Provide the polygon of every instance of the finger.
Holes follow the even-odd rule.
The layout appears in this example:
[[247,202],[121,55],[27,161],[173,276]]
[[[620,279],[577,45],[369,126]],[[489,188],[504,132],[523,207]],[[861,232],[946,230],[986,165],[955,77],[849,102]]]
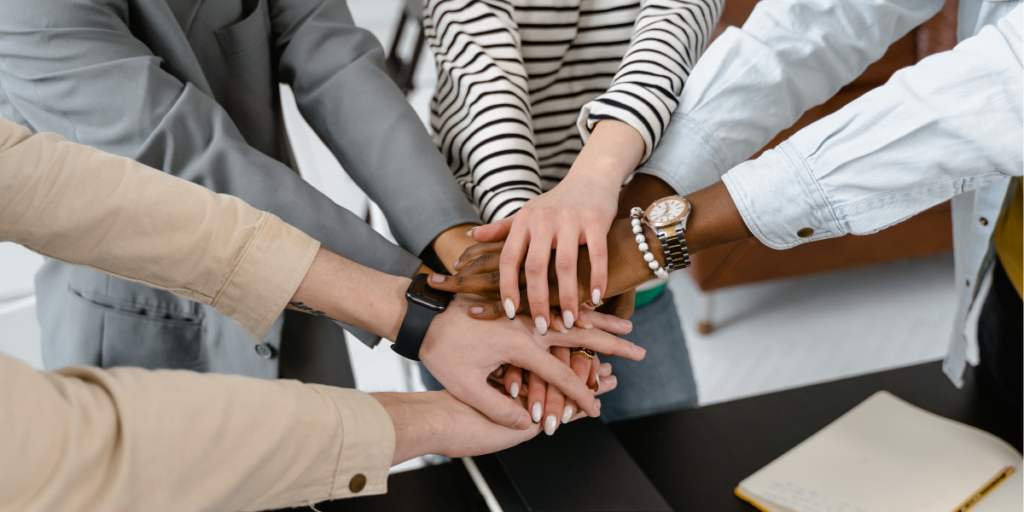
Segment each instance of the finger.
[[515,216],[508,217],[483,226],[480,226],[472,230],[472,237],[478,242],[495,242],[506,239],[509,235]]
[[609,392],[613,390],[617,387],[617,377],[613,375],[606,376],[600,377],[599,391],[595,395],[600,395]]
[[[538,332],[542,334],[547,334],[547,329],[551,324],[549,306],[550,285],[548,278],[548,265],[550,261],[553,239],[549,226],[540,226],[536,232],[531,233],[531,243],[524,264],[527,280],[527,291],[529,307]],[[501,267],[502,289],[503,296],[507,297],[505,285],[506,281],[505,266]],[[518,290],[518,278],[516,280],[514,289]],[[507,290],[513,290],[510,286]]]
[[578,317],[579,292],[577,280],[577,257],[579,250],[579,228],[574,225],[568,225],[559,231],[557,239],[557,248],[555,258],[555,268],[557,279],[557,286],[559,293],[559,301],[564,322],[567,327],[572,327]]
[[555,346],[584,347],[600,353],[614,355],[636,361],[642,360],[646,352],[644,349],[626,340],[598,329],[573,329],[567,334],[552,332],[543,341],[548,347]]
[[546,398],[546,390],[547,388],[546,381],[536,373],[531,370],[528,386],[529,393],[528,398],[529,409],[532,421],[536,424],[540,424],[542,420],[543,407],[543,403]]
[[[612,365],[609,363],[601,363],[597,371],[599,376],[606,377],[612,374]],[[595,358],[595,362],[596,360],[599,358]]]
[[510,319],[514,318],[515,311],[519,306],[519,287],[518,278],[520,266],[526,254],[527,245],[530,241],[530,233],[520,224],[515,224],[502,250],[499,263],[499,277],[501,298],[506,314]]
[[[561,418],[563,415],[566,404],[566,399],[562,392],[554,386],[548,386],[544,410],[544,430],[547,435],[553,435],[555,431],[561,423]],[[556,347],[551,350],[552,355],[561,362],[568,366],[570,362],[570,358],[569,349],[564,347]]]
[[616,316],[595,311],[586,312],[588,322],[589,321],[593,327],[595,327],[611,334],[620,335],[630,334],[632,328],[632,323],[628,320],[623,319]]
[[463,276],[461,275],[451,276],[435,273],[430,276],[428,280],[429,285],[435,289],[456,293],[466,293],[479,295],[488,298],[500,298],[499,287],[499,276],[497,273]]
[[500,253],[504,245],[504,241],[491,243],[479,243],[469,247],[463,252],[452,267],[457,271],[471,263],[488,256],[501,254]]
[[562,319],[561,315],[557,314],[554,311],[551,316],[552,318],[552,324],[550,328],[561,333],[568,333],[569,331]]
[[[473,275],[494,272],[498,272],[500,268],[500,263],[501,251],[484,254],[471,261],[463,261],[460,257],[459,264],[462,267],[455,267],[457,271],[457,275]],[[504,241],[500,244],[504,247]]]
[[[593,360],[580,353],[575,353],[570,355],[570,359],[569,364],[580,380],[585,383],[589,381],[592,370],[592,362]],[[571,400],[567,399],[564,408],[561,420],[563,424],[571,421],[577,410],[575,403]]]
[[[481,319],[494,319],[500,316],[507,316],[507,312],[504,306],[500,301],[481,305],[482,309],[475,306],[469,308],[469,313],[472,318]],[[519,314],[530,314],[532,310],[530,307],[526,290],[521,290],[519,296],[519,306],[514,309],[514,313]],[[558,297],[555,290],[551,290],[549,297],[552,306],[558,306]]]
[[522,430],[530,427],[530,419],[528,413],[516,400],[512,400],[496,389],[488,385],[472,385],[480,383],[473,383],[467,386],[460,386],[457,394],[453,392],[460,400],[478,410],[499,425]]
[[[540,377],[544,382],[556,387],[569,398],[575,401],[577,405],[589,415],[596,417],[600,414],[600,406],[593,393],[576,375],[570,368],[541,347],[524,344],[524,348],[510,355],[511,363],[531,371],[531,385],[533,379]],[[568,337],[571,335],[559,334],[559,336]],[[535,398],[531,396],[531,407]]]
[[608,255],[607,242],[608,228],[602,230],[591,225],[585,233],[590,263],[590,280],[589,285],[590,296],[586,297],[596,306],[600,305],[607,289],[608,263]]
[[506,390],[512,398],[518,398],[519,394],[522,389],[523,371],[521,368],[514,366],[509,366],[505,372],[504,381],[505,388]]

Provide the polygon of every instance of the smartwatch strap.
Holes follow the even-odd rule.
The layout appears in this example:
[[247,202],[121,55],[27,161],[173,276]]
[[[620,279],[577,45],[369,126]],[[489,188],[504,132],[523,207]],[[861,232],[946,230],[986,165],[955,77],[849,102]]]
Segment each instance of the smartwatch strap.
[[400,355],[410,360],[419,361],[419,352],[427,332],[434,318],[439,312],[409,301],[406,314],[392,349]]

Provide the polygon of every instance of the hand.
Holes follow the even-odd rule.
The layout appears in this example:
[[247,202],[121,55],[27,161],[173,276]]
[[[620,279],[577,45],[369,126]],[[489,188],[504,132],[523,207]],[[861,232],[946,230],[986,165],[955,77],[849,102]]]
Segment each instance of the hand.
[[[474,309],[469,312],[474,318],[489,319],[524,311],[533,306],[531,301],[521,299],[518,306],[510,312],[500,298],[505,297],[504,289],[499,289],[505,272],[500,267],[502,245],[508,242],[476,244],[459,258],[459,272],[454,276],[432,275],[429,281],[430,286],[438,289],[460,293],[471,293],[498,300],[485,305],[482,309]],[[630,291],[655,276],[638,248],[629,219],[619,219],[614,221],[607,235],[607,254],[610,272],[607,278],[607,296],[613,297]],[[581,292],[587,290],[589,267],[588,247],[580,247],[577,267],[578,287]],[[548,300],[551,305],[562,306],[557,291],[560,280],[556,269],[549,268],[547,276]],[[659,240],[650,228],[644,226],[644,233],[651,251],[662,266],[666,265]],[[524,299],[528,293],[523,289],[528,278],[519,273],[517,294]],[[587,315],[583,310],[578,315]]]
[[375,393],[370,395],[380,402],[388,413],[394,426],[396,440],[392,466],[425,454],[438,454],[453,458],[486,454],[512,447],[537,435],[540,431],[540,425],[530,425],[526,430],[512,429],[496,424],[474,409],[456,399],[446,391],[411,393]]
[[[516,399],[520,395],[528,397],[529,409],[533,423],[543,423],[546,434],[552,435],[560,424],[567,423],[581,411],[572,398],[566,398],[562,392],[553,386],[547,386],[545,381],[540,376],[531,376],[525,380],[523,370],[512,365],[507,368],[500,368],[494,377],[503,379],[502,383],[509,395]],[[591,359],[580,353],[571,353],[568,347],[553,347],[550,352],[563,363],[571,368],[581,382],[585,382],[588,388],[594,389],[596,395],[615,389],[617,382],[611,372],[611,364],[602,365],[596,356]],[[616,317],[595,312],[589,313],[595,323],[590,327],[619,335],[628,334],[631,330],[631,324]],[[553,326],[558,332],[567,333],[573,328],[566,328],[560,318],[556,315]],[[581,335],[588,335],[584,329]]]
[[[482,242],[505,240],[500,259],[500,297],[510,318],[513,311],[524,310],[524,302],[528,301],[538,329],[543,331],[551,326],[548,271],[552,249],[556,251],[554,264],[563,320],[570,327],[579,317],[578,305],[581,296],[598,304],[606,294],[608,259],[605,244],[606,236],[616,214],[618,194],[624,180],[635,168],[644,154],[645,144],[639,133],[628,124],[615,120],[606,120],[599,123],[562,182],[550,191],[527,202],[514,216],[476,229],[473,233],[475,240]],[[578,286],[577,274],[578,250],[579,245],[588,245],[589,280],[584,290]],[[526,293],[521,295],[518,278],[521,264],[526,271]]]
[[454,273],[458,257],[469,247],[476,243],[469,233],[477,225],[471,224],[465,224],[450,228],[438,235],[432,243],[432,247],[439,259],[450,273]]
[[[564,364],[547,351],[552,347],[584,347],[636,361],[644,359],[644,349],[599,329],[574,329],[568,333],[550,332],[545,336],[537,333],[527,319],[482,321],[468,317],[467,310],[478,305],[463,296],[457,296],[445,312],[434,318],[420,351],[420,358],[435,377],[456,397],[477,409],[500,425],[522,429],[529,428],[532,422],[526,409],[486,383],[488,376],[504,363],[526,369],[563,392],[578,404],[580,410],[593,417],[599,416],[600,406],[592,391]],[[610,319],[615,322],[625,322],[619,319]]]

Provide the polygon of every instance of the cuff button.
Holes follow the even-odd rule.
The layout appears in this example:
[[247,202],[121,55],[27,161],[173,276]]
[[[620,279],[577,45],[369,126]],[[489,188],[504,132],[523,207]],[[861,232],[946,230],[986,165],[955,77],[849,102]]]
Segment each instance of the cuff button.
[[361,473],[353,476],[349,484],[349,488],[352,493],[358,493],[364,489],[367,481],[366,477]]
[[260,357],[268,360],[274,358],[276,355],[276,350],[270,345],[266,343],[259,343],[255,345],[255,351]]
[[811,236],[814,232],[814,230],[810,228],[802,228],[804,229],[800,229],[797,233],[797,236],[801,238],[806,238]]

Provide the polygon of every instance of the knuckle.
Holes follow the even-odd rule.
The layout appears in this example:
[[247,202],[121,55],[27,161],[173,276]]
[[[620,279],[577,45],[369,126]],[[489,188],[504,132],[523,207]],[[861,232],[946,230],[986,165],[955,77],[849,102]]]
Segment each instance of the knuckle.
[[499,258],[499,262],[501,266],[514,266],[518,264],[519,260],[518,256],[510,252],[503,251]]
[[567,257],[557,257],[555,263],[555,267],[557,271],[562,272],[570,272],[575,270],[575,262]]
[[542,273],[546,273],[547,267],[543,262],[538,259],[534,258],[528,258],[524,266],[525,270],[528,275],[538,275]]

